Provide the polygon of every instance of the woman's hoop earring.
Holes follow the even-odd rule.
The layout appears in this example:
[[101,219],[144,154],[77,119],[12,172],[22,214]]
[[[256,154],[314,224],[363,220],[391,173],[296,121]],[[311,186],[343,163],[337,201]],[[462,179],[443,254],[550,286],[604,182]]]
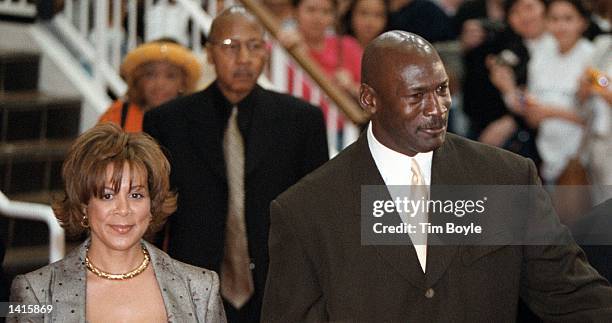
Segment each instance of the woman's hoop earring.
[[84,228],[89,228],[89,226],[88,217],[86,213],[85,213],[82,218],[80,222],[80,225]]

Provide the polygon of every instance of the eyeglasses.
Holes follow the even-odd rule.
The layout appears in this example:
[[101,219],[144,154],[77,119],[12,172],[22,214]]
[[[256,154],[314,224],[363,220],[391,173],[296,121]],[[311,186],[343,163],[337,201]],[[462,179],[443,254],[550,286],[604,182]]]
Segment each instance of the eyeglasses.
[[224,53],[230,55],[237,57],[240,53],[242,46],[245,45],[250,56],[260,56],[264,54],[266,50],[266,45],[264,41],[259,39],[251,39],[246,41],[242,41],[235,39],[228,38],[221,41],[216,41],[208,40],[211,45],[219,46]]

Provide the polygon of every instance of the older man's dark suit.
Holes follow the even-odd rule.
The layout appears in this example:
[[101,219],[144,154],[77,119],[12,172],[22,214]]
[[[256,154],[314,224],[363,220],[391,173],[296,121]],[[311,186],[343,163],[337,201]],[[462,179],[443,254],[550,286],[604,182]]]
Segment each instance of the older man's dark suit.
[[[144,131],[152,135],[167,151],[171,164],[171,183],[178,193],[178,209],[169,219],[170,236],[168,253],[176,260],[218,271],[224,255],[224,242],[228,192],[222,144],[223,135],[228,121],[231,105],[222,94],[215,82],[205,90],[170,102],[146,114],[144,120]],[[251,304],[259,309],[265,284],[268,262],[267,249],[270,201],[304,176],[328,160],[327,142],[322,114],[320,110],[302,101],[286,95],[268,91],[256,85],[252,92],[238,104],[239,126],[243,132],[240,114],[249,109],[248,134],[242,134],[246,142],[245,167],[245,215],[250,255],[254,269],[255,294]]]
[[[361,246],[360,203],[361,184],[385,185],[368,148],[366,137],[362,136],[356,143],[281,195],[271,204],[270,263],[262,320],[268,322],[511,322],[517,319],[517,305],[520,297],[539,315],[548,320],[587,322],[594,316],[601,322],[612,322],[612,289],[585,261],[583,252],[574,244],[567,246],[428,246],[427,273],[422,273],[413,246]],[[476,143],[448,134],[442,147],[434,151],[431,178],[432,184],[524,185],[537,183],[536,170],[532,162],[517,155]],[[568,230],[561,228],[565,236]]]

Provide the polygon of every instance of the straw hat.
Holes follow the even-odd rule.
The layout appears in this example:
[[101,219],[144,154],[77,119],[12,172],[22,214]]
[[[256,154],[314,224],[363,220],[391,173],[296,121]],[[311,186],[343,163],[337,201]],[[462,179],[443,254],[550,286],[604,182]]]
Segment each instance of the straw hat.
[[197,58],[189,50],[182,46],[171,42],[150,42],[142,45],[129,52],[126,56],[120,68],[121,75],[129,81],[137,67],[145,63],[156,61],[167,61],[175,65],[180,67],[185,71],[186,75],[187,90],[192,91],[200,77],[201,67]]

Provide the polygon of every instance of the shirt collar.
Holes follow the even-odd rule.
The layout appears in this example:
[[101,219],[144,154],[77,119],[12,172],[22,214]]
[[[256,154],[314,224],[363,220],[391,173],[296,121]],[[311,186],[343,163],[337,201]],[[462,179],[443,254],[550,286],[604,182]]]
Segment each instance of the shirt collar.
[[368,146],[378,169],[386,185],[410,185],[412,176],[411,169],[411,159],[415,159],[421,169],[422,174],[426,185],[430,185],[431,181],[431,170],[433,151],[422,153],[418,153],[412,157],[400,153],[391,149],[379,142],[373,134],[371,121],[368,126],[367,133]]

